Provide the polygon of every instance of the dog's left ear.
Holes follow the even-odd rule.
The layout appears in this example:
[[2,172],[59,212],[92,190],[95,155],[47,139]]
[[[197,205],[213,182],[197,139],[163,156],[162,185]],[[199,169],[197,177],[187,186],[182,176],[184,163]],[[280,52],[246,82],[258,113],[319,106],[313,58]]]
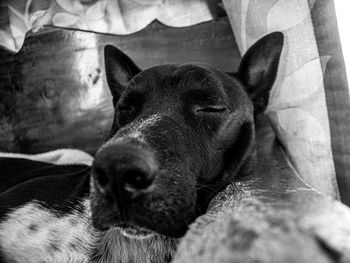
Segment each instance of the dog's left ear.
[[252,46],[248,50],[242,58],[238,71],[235,75],[245,84],[246,90],[254,105],[254,109],[255,115],[260,112],[264,111],[268,104],[269,92],[276,78],[281,53],[283,45],[283,34],[280,32],[274,32],[265,36],[259,40]]
[[104,49],[105,68],[107,81],[111,92],[113,97],[114,106],[119,99],[121,94],[124,90],[131,79],[141,71],[137,65],[124,53],[115,47],[111,45],[107,45]]

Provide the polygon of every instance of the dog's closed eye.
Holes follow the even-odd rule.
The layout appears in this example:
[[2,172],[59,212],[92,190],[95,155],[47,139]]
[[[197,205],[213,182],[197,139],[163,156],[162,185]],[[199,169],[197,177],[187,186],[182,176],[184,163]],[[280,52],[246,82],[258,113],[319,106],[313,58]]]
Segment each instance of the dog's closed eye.
[[224,105],[212,105],[208,106],[195,106],[193,110],[195,114],[207,114],[205,113],[212,114],[218,114],[223,113],[227,111],[227,107]]

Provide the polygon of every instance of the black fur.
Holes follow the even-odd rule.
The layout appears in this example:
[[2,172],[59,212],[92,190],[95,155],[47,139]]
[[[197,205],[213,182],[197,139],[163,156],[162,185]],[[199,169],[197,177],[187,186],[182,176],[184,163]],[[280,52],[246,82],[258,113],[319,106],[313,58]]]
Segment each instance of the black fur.
[[121,51],[111,46],[105,47],[105,58],[107,79],[114,98],[115,110],[114,122],[109,139],[96,154],[93,166],[93,190],[91,196],[94,227],[104,229],[113,226],[136,229],[143,228],[173,237],[181,237],[186,231],[188,226],[196,217],[205,212],[211,198],[238,175],[243,176],[251,166],[254,154],[254,115],[264,110],[267,104],[269,92],[275,79],[284,36],[280,33],[273,33],[260,40],[247,51],[236,74],[225,74],[215,68],[202,64],[162,65],[142,71]]

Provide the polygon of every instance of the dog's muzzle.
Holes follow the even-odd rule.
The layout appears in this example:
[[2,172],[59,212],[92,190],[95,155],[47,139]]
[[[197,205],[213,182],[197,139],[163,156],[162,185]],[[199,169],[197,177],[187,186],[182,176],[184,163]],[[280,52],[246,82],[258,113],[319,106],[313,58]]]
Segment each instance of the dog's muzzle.
[[147,146],[135,140],[135,142],[128,140],[122,140],[114,142],[109,142],[100,149],[96,154],[92,168],[92,174],[94,178],[96,190],[102,198],[105,198],[112,207],[116,207],[124,220],[123,215],[131,204],[151,193],[154,187],[154,180],[159,168],[153,153]]

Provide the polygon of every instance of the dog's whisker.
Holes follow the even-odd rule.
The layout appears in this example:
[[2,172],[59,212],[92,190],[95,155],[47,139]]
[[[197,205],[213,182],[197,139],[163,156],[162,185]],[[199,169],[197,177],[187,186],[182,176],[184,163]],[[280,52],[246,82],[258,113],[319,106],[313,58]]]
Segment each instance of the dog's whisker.
[[215,192],[216,191],[218,190],[215,188],[214,189],[215,185],[205,184],[202,185],[200,185],[194,189],[197,190],[195,191],[200,190],[204,188],[210,189],[211,190]]
[[63,176],[69,176],[81,173],[88,172],[91,168],[89,167],[85,167],[87,168],[84,168],[80,170],[70,173],[61,173],[58,175]]
[[199,85],[202,85],[203,82],[207,80],[210,76],[211,75],[209,75],[205,76],[200,82]]
[[[166,216],[170,224],[174,227],[176,227],[176,225],[173,221],[171,216],[169,214],[167,210],[162,210],[162,211]],[[161,197],[162,195],[163,201],[167,206],[168,207],[172,207],[169,203],[165,195],[163,194],[165,193],[160,193]]]

